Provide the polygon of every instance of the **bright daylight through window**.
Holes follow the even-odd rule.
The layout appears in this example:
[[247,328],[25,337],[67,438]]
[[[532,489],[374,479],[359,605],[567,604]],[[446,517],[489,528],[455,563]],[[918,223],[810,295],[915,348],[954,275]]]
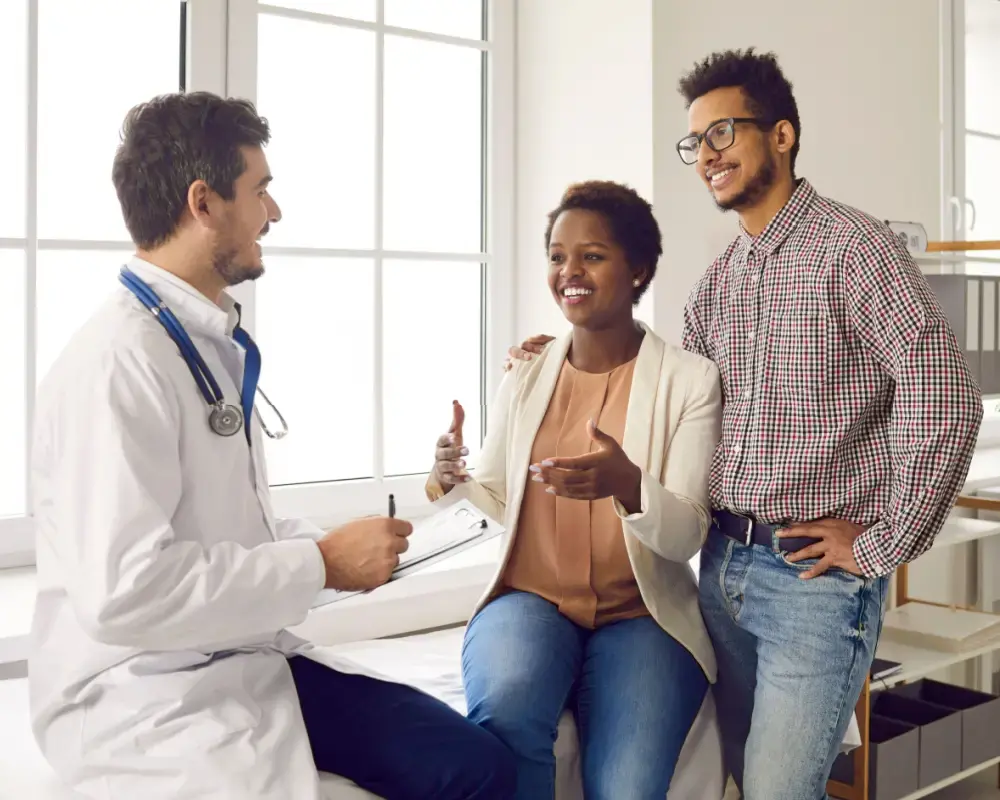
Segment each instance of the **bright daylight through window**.
[[[275,179],[273,193],[285,216],[264,241],[268,274],[255,287],[254,324],[265,351],[267,390],[293,426],[288,439],[267,443],[271,481],[277,485],[386,478],[428,471],[434,441],[450,419],[451,399],[461,397],[469,410],[466,439],[477,444],[481,431],[484,262],[484,156],[485,134],[483,14],[481,5],[463,0],[438,4],[384,2],[384,27],[377,23],[378,5],[352,0],[289,2],[259,9],[256,102],[273,127],[268,156]],[[300,356],[305,344],[312,357],[307,367]]]
[[131,249],[110,179],[110,167],[124,114],[137,100],[178,89],[180,49],[179,5],[175,0],[138,3],[128,0],[6,0],[0,7],[0,74],[4,75],[4,123],[0,128],[0,148],[8,157],[6,184],[0,200],[0,334],[4,343],[0,363],[5,378],[0,400],[0,415],[7,421],[0,432],[0,554],[30,549],[30,528],[25,519],[28,509],[27,437],[34,389],[70,336],[116,285],[114,274]]
[[12,553],[30,551],[28,430],[35,387],[76,329],[117,286],[116,273],[131,249],[109,175],[122,121],[129,107],[158,93],[205,88],[250,98],[270,123],[273,137],[267,153],[283,218],[263,240],[267,273],[260,281],[234,290],[263,356],[261,386],[288,422],[290,435],[266,445],[277,513],[330,520],[379,511],[392,490],[405,506],[418,502],[436,439],[450,421],[452,399],[461,399],[467,411],[465,439],[476,451],[484,429],[483,404],[499,377],[488,374],[509,338],[509,304],[497,256],[498,230],[495,201],[512,168],[494,149],[496,63],[503,56],[490,34],[489,4],[473,0],[286,0],[269,5],[249,0],[189,0],[185,15],[180,0],[6,0],[0,7],[0,68],[5,80],[5,116],[0,145],[10,157],[0,211],[0,366],[6,377],[0,407],[6,423],[0,431],[0,567]]

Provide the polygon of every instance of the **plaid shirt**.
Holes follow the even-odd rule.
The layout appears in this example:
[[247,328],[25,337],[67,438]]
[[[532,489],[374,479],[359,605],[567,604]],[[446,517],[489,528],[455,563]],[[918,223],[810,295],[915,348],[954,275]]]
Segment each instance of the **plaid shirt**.
[[983,413],[981,394],[947,320],[913,259],[882,222],[821,196],[803,179],[788,203],[756,239],[744,231],[713,264],[694,289],[685,310],[684,347],[719,364],[724,398],[722,439],[713,458],[710,491],[713,507],[752,516],[763,523],[784,524],[830,517],[850,520],[867,528],[854,545],[854,557],[866,576],[884,575],[927,550],[944,523],[967,473]]

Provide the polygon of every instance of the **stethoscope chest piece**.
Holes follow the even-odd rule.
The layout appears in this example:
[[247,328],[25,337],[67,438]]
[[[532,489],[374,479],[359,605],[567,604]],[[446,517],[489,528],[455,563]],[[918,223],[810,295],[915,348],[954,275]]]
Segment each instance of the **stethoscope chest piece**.
[[242,411],[238,407],[228,404],[219,404],[214,407],[209,416],[209,424],[213,431],[220,436],[229,437],[234,435],[242,429],[244,423]]
[[271,408],[281,424],[283,430],[271,432],[257,411],[262,428],[270,439],[280,439],[287,433],[288,427],[280,413],[257,385],[260,372],[260,353],[249,334],[237,324],[231,338],[246,351],[241,395],[242,407],[226,403],[221,388],[179,320],[147,284],[127,267],[123,267],[119,279],[139,301],[159,321],[178,348],[202,395],[211,408],[208,419],[211,430],[219,436],[230,437],[244,429],[249,445],[251,438],[248,418],[254,413],[254,399],[258,392]]

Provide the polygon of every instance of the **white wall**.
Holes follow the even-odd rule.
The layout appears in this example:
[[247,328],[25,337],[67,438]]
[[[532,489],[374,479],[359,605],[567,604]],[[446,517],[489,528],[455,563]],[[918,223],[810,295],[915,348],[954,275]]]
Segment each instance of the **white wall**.
[[[720,0],[708,11],[704,5],[661,0],[520,0],[518,7],[517,154],[517,330],[520,335],[564,330],[564,323],[544,284],[543,219],[567,183],[595,176],[629,182],[653,202],[664,237],[665,254],[652,290],[654,328],[666,339],[679,343],[683,306],[692,285],[738,230],[736,216],[720,214],[693,172],[679,161],[673,145],[687,130],[686,110],[677,90],[678,77],[714,50],[752,46],[776,52],[797,97],[804,132],[797,170],[822,193],[883,218],[923,222],[932,240],[940,237],[941,196],[940,27],[938,0],[842,0],[820,3],[797,0]],[[917,596],[968,603],[970,550],[959,547],[925,557],[911,572],[911,589]]]
[[[736,215],[720,213],[694,173],[677,158],[673,145],[687,130],[687,114],[676,87],[679,76],[711,51],[752,46],[775,53],[794,89],[803,129],[796,174],[809,179],[819,192],[883,218],[924,223],[931,239],[940,238],[941,202],[940,22],[937,0],[841,0],[835,3],[806,3],[799,0],[760,0],[724,3],[725,13],[707,14],[697,5],[656,0],[654,7],[654,194],[660,225],[674,255],[670,285],[661,280],[654,297],[657,333],[670,341],[680,342],[683,307],[691,286],[738,229]],[[972,548],[958,547],[925,556],[909,572],[912,595],[942,602],[971,602]],[[949,677],[961,681],[962,668]]]
[[676,89],[679,76],[711,51],[751,46],[775,52],[795,91],[803,129],[797,173],[809,179],[819,192],[883,218],[923,222],[932,240],[940,237],[939,24],[937,0],[843,0],[822,3],[782,0],[719,3],[714,14],[697,4],[656,0],[654,7],[654,191],[661,226],[674,251],[676,284],[658,286],[655,310],[658,333],[678,342],[686,293],[726,241],[736,233],[736,217],[719,213],[691,170],[680,162],[673,149],[675,141],[687,131],[686,112]]
[[651,19],[653,0],[522,0],[518,3],[517,48],[517,301],[516,330],[519,336],[542,332],[557,333],[566,329],[566,322],[548,291],[545,278],[547,267],[543,239],[547,213],[556,205],[568,184],[589,179],[606,179],[628,183],[649,200],[653,193],[653,92]]
[[564,320],[545,288],[542,237],[546,215],[569,183],[594,177],[627,182],[653,202],[664,236],[665,255],[642,317],[654,320],[657,331],[668,340],[679,341],[682,308],[691,285],[736,232],[736,217],[719,213],[689,167],[678,161],[673,144],[686,130],[686,111],[675,87],[680,74],[713,50],[752,45],[776,52],[795,89],[804,128],[798,173],[809,178],[819,191],[884,218],[922,221],[933,239],[940,235],[939,25],[937,0],[842,0],[836,3],[804,3],[799,0],[721,0],[713,14],[696,4],[644,0],[519,0],[517,34],[517,335],[565,329]]

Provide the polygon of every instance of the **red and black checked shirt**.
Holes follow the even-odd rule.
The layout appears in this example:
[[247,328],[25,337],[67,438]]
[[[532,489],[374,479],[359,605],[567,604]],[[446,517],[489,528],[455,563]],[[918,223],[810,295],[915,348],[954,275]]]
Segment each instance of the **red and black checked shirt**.
[[981,394],[948,322],[913,259],[884,224],[855,209],[823,198],[803,179],[786,206],[756,239],[742,232],[696,285],[685,310],[684,347],[718,363],[724,396],[722,438],[714,457],[710,482],[712,506],[748,515],[771,525],[829,517],[849,520],[868,528],[854,544],[855,559],[866,576],[884,575],[927,550],[944,522],[967,473],[983,413]]

